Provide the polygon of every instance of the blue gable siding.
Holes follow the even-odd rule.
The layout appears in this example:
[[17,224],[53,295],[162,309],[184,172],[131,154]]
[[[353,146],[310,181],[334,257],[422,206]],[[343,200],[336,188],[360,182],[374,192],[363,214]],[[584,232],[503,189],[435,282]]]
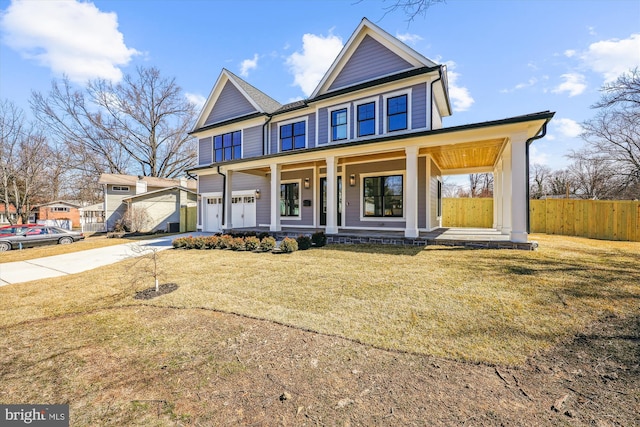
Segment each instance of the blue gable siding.
[[263,155],[262,134],[262,126],[257,126],[245,129],[244,130],[242,136],[243,140],[242,141],[243,158],[257,157]]
[[412,65],[371,37],[366,35],[347,63],[331,85],[328,90],[330,91],[335,89],[352,85],[358,83],[412,68]]
[[221,92],[220,95],[206,120],[204,126],[252,113],[257,111],[254,107],[231,82],[227,82]]
[[213,163],[212,144],[212,137],[208,137],[199,140],[199,165],[207,165]]

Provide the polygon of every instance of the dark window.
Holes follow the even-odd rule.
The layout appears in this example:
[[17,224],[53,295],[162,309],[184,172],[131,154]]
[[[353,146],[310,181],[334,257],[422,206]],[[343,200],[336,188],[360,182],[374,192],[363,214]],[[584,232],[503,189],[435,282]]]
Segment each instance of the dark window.
[[280,133],[281,151],[286,151],[305,148],[306,144],[306,131],[305,129],[306,125],[304,121],[285,125],[280,127]]
[[280,215],[286,217],[295,217],[299,216],[299,202],[300,198],[299,191],[299,183],[291,183],[281,184],[280,201]]
[[402,96],[393,97],[387,99],[387,128],[388,132],[407,129],[407,95],[400,95]]
[[392,176],[370,177],[364,178],[363,183],[364,191],[363,189],[364,217],[403,217],[403,179],[402,175],[394,175]]
[[332,141],[342,140],[347,139],[347,108],[343,109],[337,110],[331,112]]
[[358,105],[357,110],[358,132],[358,136],[375,135],[375,103],[371,102],[366,104]]
[[237,132],[227,133],[222,135],[214,136],[214,158],[215,162],[222,162],[241,158],[241,131],[235,131]]
[[437,182],[437,216],[440,217],[442,216],[442,183],[439,179]]

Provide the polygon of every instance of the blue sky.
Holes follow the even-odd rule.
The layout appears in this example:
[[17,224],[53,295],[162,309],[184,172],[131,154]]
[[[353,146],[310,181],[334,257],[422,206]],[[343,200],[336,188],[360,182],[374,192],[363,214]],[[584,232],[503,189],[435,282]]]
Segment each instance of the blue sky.
[[139,66],[157,66],[164,76],[174,77],[190,99],[201,104],[208,95],[222,68],[227,68],[282,103],[307,97],[364,16],[430,59],[448,65],[450,92],[455,113],[443,123],[448,126],[491,120],[547,110],[557,112],[546,138],[533,145],[532,161],[557,169],[565,167],[567,151],[581,148],[580,123],[595,114],[589,107],[598,99],[601,85],[640,63],[640,0],[552,0],[518,1],[453,0],[434,6],[410,23],[401,11],[385,13],[392,0],[281,0],[277,1],[221,0],[110,0],[87,2],[46,0],[0,1],[0,98],[8,99],[27,110],[31,90],[47,92],[52,80],[65,74],[80,87],[89,79],[100,77],[116,81]]

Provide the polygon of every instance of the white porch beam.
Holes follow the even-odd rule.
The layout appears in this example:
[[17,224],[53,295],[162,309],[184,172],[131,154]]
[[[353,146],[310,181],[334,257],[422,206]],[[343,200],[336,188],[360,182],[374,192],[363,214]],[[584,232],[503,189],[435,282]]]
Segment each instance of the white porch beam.
[[502,200],[502,225],[501,230],[502,234],[510,235],[511,231],[511,210],[512,206],[511,202],[512,190],[512,180],[513,178],[512,173],[511,140],[503,153],[503,170],[502,191],[503,195]]
[[418,224],[418,146],[405,147],[406,159],[406,193],[404,198],[405,200],[405,218],[406,222],[405,229],[405,237],[410,238],[419,237]]
[[327,208],[326,217],[326,225],[325,234],[338,234],[337,219],[337,162],[335,156],[328,156],[326,159],[326,175],[327,189],[326,210]]
[[504,186],[504,182],[503,163],[501,159],[497,164],[497,171],[495,179],[494,188],[494,193],[496,225],[495,226],[496,230],[501,231],[503,226],[503,208]]
[[280,197],[281,175],[281,165],[275,163],[270,165],[271,174],[270,175],[270,231],[276,232],[281,231],[280,210]]
[[232,186],[233,178],[233,171],[226,171],[226,175],[224,189],[224,223],[222,226],[223,229],[228,230],[232,229],[233,226],[232,221],[232,202],[231,204],[232,196],[232,192],[233,184]]

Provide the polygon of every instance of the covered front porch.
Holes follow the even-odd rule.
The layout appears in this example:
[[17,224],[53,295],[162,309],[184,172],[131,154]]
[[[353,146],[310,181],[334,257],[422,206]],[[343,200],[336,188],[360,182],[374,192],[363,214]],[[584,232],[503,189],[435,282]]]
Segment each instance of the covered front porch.
[[[408,238],[403,231],[379,230],[343,230],[333,234],[327,235],[327,243],[332,244],[384,244],[414,246],[430,246],[434,245],[463,247],[470,248],[535,250],[539,244],[535,241],[519,242],[511,242],[508,236],[498,230],[486,228],[449,228],[443,227],[430,231],[421,231],[417,237]],[[252,228],[241,228],[230,230],[230,232],[243,232],[268,233],[279,240],[285,237],[295,238],[301,235],[310,235],[315,232],[325,230],[303,230],[291,227],[284,227],[279,231],[274,232],[267,227],[254,227]]]

